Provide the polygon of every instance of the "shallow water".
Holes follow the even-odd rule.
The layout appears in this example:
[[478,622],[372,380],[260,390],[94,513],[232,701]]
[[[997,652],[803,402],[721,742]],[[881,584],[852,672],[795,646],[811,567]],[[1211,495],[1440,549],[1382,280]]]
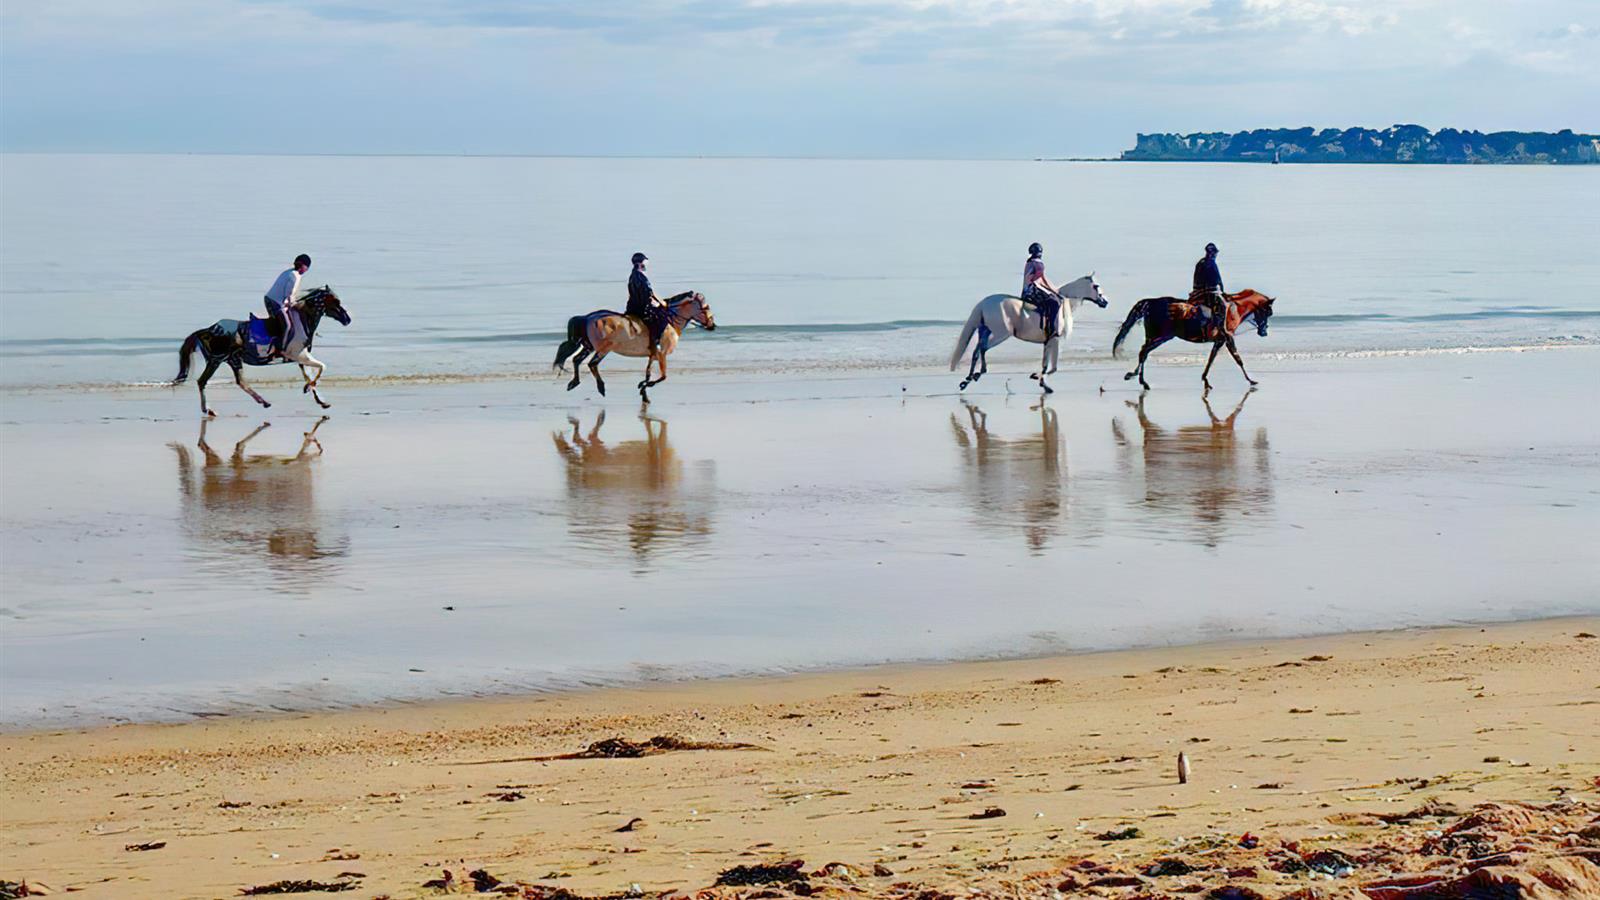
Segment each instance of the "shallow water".
[[320,424],[297,393],[272,387],[273,415],[257,414],[231,385],[217,400],[223,419],[197,422],[190,392],[12,393],[0,429],[3,583],[0,722],[10,725],[162,718],[880,662],[1049,652],[1600,611],[1600,418],[1595,417],[1597,349],[1394,358],[1248,361],[1265,386],[1251,393],[1231,368],[1202,399],[1194,367],[1153,366],[1155,390],[1141,398],[1110,367],[1086,365],[1056,378],[1058,393],[1041,404],[1022,375],[1000,369],[962,398],[946,373],[848,378],[674,377],[643,414],[635,397],[564,393],[555,381],[330,388],[335,415]]
[[1229,286],[1258,288],[1280,299],[1271,338],[1255,352],[1292,356],[1600,343],[1600,173],[1584,167],[1437,167],[894,161],[5,155],[0,205],[5,237],[0,267],[0,385],[118,384],[171,378],[179,340],[197,327],[259,309],[261,293],[294,254],[306,250],[316,261],[307,283],[330,283],[347,300],[356,322],[318,334],[318,353],[337,377],[454,376],[544,371],[569,315],[623,303],[628,254],[644,249],[661,292],[698,288],[710,298],[721,326],[715,335],[693,333],[674,362],[684,370],[847,370],[942,364],[972,303],[990,293],[1015,290],[1026,243],[1042,240],[1051,276],[1062,282],[1094,269],[1113,306],[1082,311],[1064,362],[1105,361],[1116,326],[1136,298],[1185,292],[1193,263],[1207,239],[1219,242]]

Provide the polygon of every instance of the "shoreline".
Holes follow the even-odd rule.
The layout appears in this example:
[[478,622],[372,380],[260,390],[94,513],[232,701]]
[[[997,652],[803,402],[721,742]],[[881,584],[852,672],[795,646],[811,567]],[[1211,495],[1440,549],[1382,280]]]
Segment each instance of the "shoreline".
[[[732,866],[801,858],[809,869],[844,863],[857,890],[888,897],[901,882],[959,892],[1071,866],[1086,856],[1120,868],[1178,854],[1193,862],[1198,840],[1257,833],[1274,850],[1280,840],[1329,847],[1399,835],[1371,817],[1434,799],[1464,811],[1481,802],[1599,803],[1600,733],[1572,707],[1593,704],[1600,643],[1600,616],[1260,641],[604,689],[572,694],[431,702],[390,708],[1,735],[7,877],[98,896],[223,896],[245,886],[358,872],[365,895],[431,896],[423,881],[483,868],[508,882],[588,892],[696,890]],[[633,759],[526,759],[577,752],[612,737],[640,742],[657,735],[760,748],[670,752]],[[1249,885],[1271,897],[1308,884],[1307,876],[1257,867],[1248,875],[1209,870],[1186,880]],[[1179,749],[1193,761],[1191,784],[1178,786],[1171,773]],[[1130,826],[1142,834],[1113,844],[1093,836]],[[1363,863],[1349,878],[1374,879],[1380,866]],[[129,853],[123,846],[160,842],[160,850]],[[1163,884],[1142,875],[1122,886]]]
[[[671,373],[676,382],[703,382],[711,377],[736,376],[730,385],[747,385],[796,380],[832,382],[888,377],[943,379],[962,373],[966,360],[953,371],[945,365],[923,361],[876,361],[823,364],[805,360],[786,363],[676,363]],[[1252,366],[1270,367],[1281,364],[1316,363],[1487,355],[1514,355],[1553,352],[1600,351],[1600,344],[1575,340],[1520,344],[1387,348],[1362,348],[1339,350],[1250,348],[1246,356]],[[570,368],[563,374],[536,364],[524,367],[470,372],[421,372],[378,375],[328,374],[321,383],[330,388],[372,389],[436,385],[441,386],[531,382],[557,384],[571,376]],[[104,394],[168,391],[193,394],[193,380],[176,385],[159,381],[139,381],[0,384],[0,396],[32,397],[65,393]],[[1065,374],[1099,374],[1111,382],[1136,360],[1136,348],[1130,347],[1121,358],[1105,355],[1082,356],[1065,349],[1058,368]],[[1190,370],[1204,365],[1208,353],[1196,345],[1166,345],[1151,365]],[[996,373],[1016,377],[1025,375],[1034,354],[1033,345],[1012,344],[995,353]],[[292,366],[272,366],[252,371],[252,384],[274,388],[299,385],[302,379]],[[624,384],[630,370],[617,365],[605,373]],[[212,388],[226,395],[231,385],[220,379]],[[919,396],[959,395],[959,390],[939,390]]]
[[[278,723],[314,717],[383,716],[395,712],[425,712],[479,704],[534,704],[559,699],[577,702],[614,692],[643,694],[692,691],[702,686],[755,689],[796,680],[837,678],[884,679],[954,667],[1058,662],[1128,654],[1223,652],[1268,644],[1393,636],[1419,633],[1512,628],[1519,626],[1556,627],[1572,622],[1577,630],[1600,625],[1600,619],[1584,611],[1526,618],[1466,620],[1422,625],[1204,639],[1187,642],[1149,643],[1068,650],[999,651],[960,656],[899,659],[779,668],[754,668],[707,674],[661,672],[634,678],[578,677],[567,683],[527,688],[507,687],[482,691],[455,689],[420,695],[318,704],[310,696],[301,699],[311,705],[243,705],[237,708],[183,712],[174,709],[171,717],[132,718],[109,716],[83,721],[0,722],[0,740],[40,736],[89,735],[122,729],[177,728],[208,723]],[[278,698],[284,703],[294,703],[294,698]]]

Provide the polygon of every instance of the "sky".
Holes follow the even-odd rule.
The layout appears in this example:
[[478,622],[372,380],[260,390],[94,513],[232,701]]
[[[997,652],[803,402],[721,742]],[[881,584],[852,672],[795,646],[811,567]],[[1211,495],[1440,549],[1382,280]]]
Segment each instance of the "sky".
[[1005,158],[1115,155],[1141,132],[1229,131],[1262,127],[1381,127],[1398,123],[1485,130],[1600,130],[1600,0],[722,0],[6,0],[0,7],[0,149],[10,152],[420,153],[661,156],[784,156]]

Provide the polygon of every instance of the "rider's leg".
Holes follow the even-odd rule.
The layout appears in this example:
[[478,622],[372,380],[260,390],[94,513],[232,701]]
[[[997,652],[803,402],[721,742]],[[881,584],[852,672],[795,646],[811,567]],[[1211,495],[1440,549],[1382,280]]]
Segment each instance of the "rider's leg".
[[290,330],[287,312],[283,304],[271,298],[264,298],[264,302],[269,318],[269,333],[273,338],[274,356],[282,356],[286,348]]

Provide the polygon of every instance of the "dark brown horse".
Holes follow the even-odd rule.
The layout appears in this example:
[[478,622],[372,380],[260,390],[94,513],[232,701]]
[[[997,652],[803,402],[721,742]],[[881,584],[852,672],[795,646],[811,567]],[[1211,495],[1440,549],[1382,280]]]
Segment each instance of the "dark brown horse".
[[1140,350],[1137,367],[1124,376],[1125,380],[1138,377],[1142,388],[1150,388],[1144,377],[1145,362],[1152,351],[1175,337],[1192,343],[1212,343],[1213,347],[1202,375],[1202,383],[1209,389],[1209,371],[1220,349],[1226,346],[1250,384],[1258,383],[1248,375],[1234,341],[1234,332],[1247,320],[1253,320],[1259,335],[1265,338],[1274,299],[1251,289],[1228,295],[1228,310],[1220,329],[1202,304],[1172,297],[1146,298],[1135,303],[1116,336],[1112,354],[1117,357],[1125,340],[1136,323],[1144,319],[1146,339]]

